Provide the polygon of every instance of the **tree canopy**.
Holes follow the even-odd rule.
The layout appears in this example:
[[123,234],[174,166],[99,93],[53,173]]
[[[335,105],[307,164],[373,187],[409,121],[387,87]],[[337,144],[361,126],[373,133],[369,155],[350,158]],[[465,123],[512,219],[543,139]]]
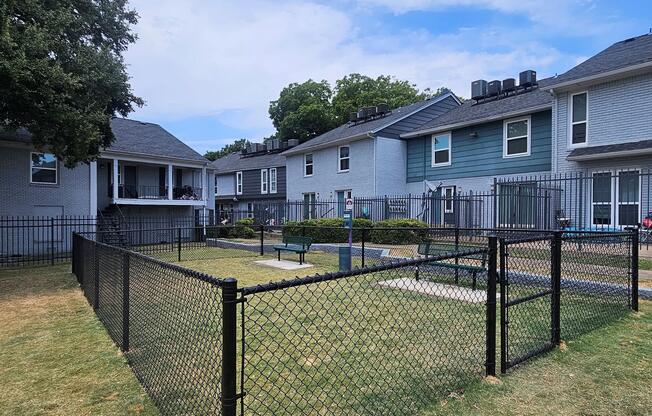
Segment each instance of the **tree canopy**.
[[70,0],[50,1],[28,0],[4,0],[0,6],[0,128],[10,130],[25,128],[31,133],[36,148],[46,148],[71,167],[81,162],[87,162],[97,157],[101,149],[110,145],[114,137],[110,127],[110,118],[118,114],[125,116],[144,101],[132,93],[122,54],[137,39],[131,28],[137,23],[137,13],[127,8],[127,0]]
[[205,158],[212,161],[216,160],[231,153],[240,151],[244,150],[246,146],[251,142],[245,139],[236,139],[233,143],[225,145],[220,150],[216,151],[207,151],[204,155]]

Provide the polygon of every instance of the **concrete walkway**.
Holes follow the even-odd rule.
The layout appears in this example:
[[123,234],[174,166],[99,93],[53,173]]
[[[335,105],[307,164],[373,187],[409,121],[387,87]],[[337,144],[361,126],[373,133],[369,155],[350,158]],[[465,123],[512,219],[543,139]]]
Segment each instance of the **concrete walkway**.
[[469,288],[432,282],[420,280],[419,281],[409,278],[401,278],[377,282],[379,286],[413,292],[429,296],[439,297],[477,304],[486,302],[486,292],[483,290],[474,290]]

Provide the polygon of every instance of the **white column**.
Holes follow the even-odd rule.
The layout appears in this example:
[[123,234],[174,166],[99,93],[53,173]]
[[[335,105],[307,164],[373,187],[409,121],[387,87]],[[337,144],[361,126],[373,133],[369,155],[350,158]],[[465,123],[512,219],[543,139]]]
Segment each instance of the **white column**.
[[118,179],[119,173],[118,175],[119,169],[119,163],[118,159],[113,159],[112,163],[113,171],[113,198],[116,199],[119,197],[119,184]]
[[89,166],[90,172],[90,177],[89,192],[90,196],[89,207],[90,215],[97,215],[97,161],[92,161]]
[[167,172],[168,180],[168,184],[167,182],[168,188],[168,200],[173,200],[173,168],[172,164],[170,164],[169,163]]
[[208,187],[207,172],[206,167],[203,167],[202,170],[201,174],[202,192],[202,200],[207,201],[208,199]]

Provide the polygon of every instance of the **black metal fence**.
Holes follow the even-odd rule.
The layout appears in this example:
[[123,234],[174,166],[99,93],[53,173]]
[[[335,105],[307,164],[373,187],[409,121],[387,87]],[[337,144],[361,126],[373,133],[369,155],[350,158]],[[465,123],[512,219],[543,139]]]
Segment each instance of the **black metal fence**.
[[[495,372],[498,345],[502,372],[556,346],[562,341],[605,324],[638,307],[638,232],[557,232],[522,230],[483,230],[439,228],[415,233],[420,242],[402,247],[402,254],[344,272],[335,271],[298,278],[241,287],[236,279],[218,279],[168,262],[180,257],[161,260],[149,244],[130,246],[131,251],[96,241],[97,234],[74,236],[73,270],[85,294],[114,341],[122,348],[137,376],[163,414],[286,414],[354,413],[359,414],[411,414],[471,380]],[[197,241],[182,242],[183,229],[176,228],[177,245],[171,244],[173,256],[192,251]],[[235,254],[228,247],[211,247],[226,253],[212,263],[214,271]],[[268,231],[263,226],[256,237],[264,251]],[[235,232],[235,227],[218,227],[219,232]],[[211,240],[202,230],[202,244]],[[193,227],[188,238],[198,234]],[[500,342],[496,339],[500,325]]]

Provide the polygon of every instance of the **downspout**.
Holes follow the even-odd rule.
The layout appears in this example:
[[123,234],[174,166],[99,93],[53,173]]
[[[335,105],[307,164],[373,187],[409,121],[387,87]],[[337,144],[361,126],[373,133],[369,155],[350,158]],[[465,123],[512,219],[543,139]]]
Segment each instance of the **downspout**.
[[377,190],[376,170],[377,160],[377,141],[375,140],[375,136],[371,133],[367,133],[367,137],[371,138],[373,141],[372,140],[373,146],[373,192],[374,190],[373,196],[374,196],[378,195]]

